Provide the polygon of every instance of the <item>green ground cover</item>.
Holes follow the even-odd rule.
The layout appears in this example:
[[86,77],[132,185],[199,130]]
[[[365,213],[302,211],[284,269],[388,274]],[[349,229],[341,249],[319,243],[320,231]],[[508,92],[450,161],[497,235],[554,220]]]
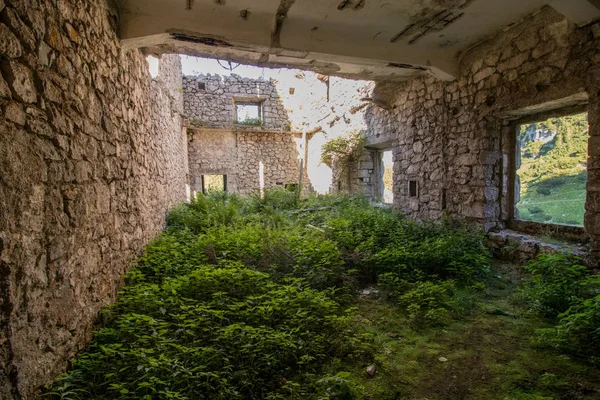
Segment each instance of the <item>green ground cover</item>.
[[244,198],[215,192],[174,209],[168,217],[168,229],[147,247],[127,276],[127,283],[117,303],[103,311],[92,343],[72,363],[70,370],[49,386],[43,397],[55,399],[290,399],[598,399],[600,385],[597,363],[600,333],[600,298],[594,297],[600,288],[575,261],[567,258],[542,259],[531,265],[525,284],[515,268],[492,264],[481,234],[450,222],[420,225],[387,208],[373,207],[365,199],[331,196],[297,199],[294,193],[278,190]]
[[584,210],[586,195],[586,188],[587,174],[585,171],[575,175],[567,176],[563,176],[547,179],[538,183],[529,184],[526,188],[522,189],[522,199],[517,205],[520,218],[526,220],[543,223],[551,223],[583,226]]

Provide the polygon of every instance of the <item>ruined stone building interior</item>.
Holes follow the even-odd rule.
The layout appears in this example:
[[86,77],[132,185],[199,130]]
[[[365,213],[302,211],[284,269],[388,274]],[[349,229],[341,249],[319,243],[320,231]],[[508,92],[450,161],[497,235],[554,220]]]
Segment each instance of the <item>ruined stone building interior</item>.
[[[538,239],[550,234],[577,244],[572,247],[592,267],[597,267],[600,247],[600,1],[596,0],[261,0],[0,0],[0,379],[0,399],[30,399],[67,368],[68,363],[91,339],[98,312],[115,301],[131,262],[164,228],[166,212],[193,196],[215,188],[245,195],[275,186],[315,194],[342,192],[366,196],[418,221],[438,221],[448,216],[479,228],[488,234],[491,246],[501,249],[512,243],[523,261],[557,246]],[[582,190],[574,201],[576,217],[553,218],[538,206],[520,207],[522,187],[530,182],[516,171],[534,160],[526,157],[534,141],[538,150],[555,137],[547,130],[529,128],[533,122],[580,114],[586,124],[587,155],[571,167]],[[323,143],[355,131],[363,137],[364,150],[343,175],[319,161]],[[222,65],[245,65],[282,71],[281,78],[247,78],[233,72],[184,74],[180,55],[222,60]]]

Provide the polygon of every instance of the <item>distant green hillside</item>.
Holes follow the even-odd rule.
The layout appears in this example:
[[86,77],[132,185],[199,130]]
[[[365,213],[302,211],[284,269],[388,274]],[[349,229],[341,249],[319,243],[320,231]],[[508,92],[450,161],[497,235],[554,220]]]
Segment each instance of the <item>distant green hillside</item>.
[[587,152],[588,130],[587,113],[549,119],[545,121],[521,126],[518,137],[520,145],[521,165],[517,172],[520,179],[521,200],[517,205],[520,219],[538,222],[577,225],[583,225],[583,221],[587,175]]

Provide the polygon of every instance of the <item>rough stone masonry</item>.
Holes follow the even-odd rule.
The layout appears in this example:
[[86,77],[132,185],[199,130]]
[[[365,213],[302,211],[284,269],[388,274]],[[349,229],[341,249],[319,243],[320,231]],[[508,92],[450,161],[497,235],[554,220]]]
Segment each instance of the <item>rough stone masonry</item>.
[[185,199],[185,140],[181,128],[182,94],[175,89],[182,87],[179,56],[162,56],[158,79],[150,80],[147,63],[140,51],[126,51],[121,46],[115,32],[116,13],[105,0],[78,1],[56,0],[0,0],[0,223],[0,399],[32,398],[36,390],[66,368],[67,361],[89,341],[96,312],[113,301],[129,263],[163,227],[165,213],[169,207]]
[[[368,105],[360,99],[368,95],[372,88],[371,82],[321,76],[296,70],[284,74],[283,79],[251,79],[233,74],[229,76],[206,74],[183,77],[184,114],[188,122],[188,149],[191,189],[195,192],[202,192],[202,175],[227,175],[227,191],[236,193],[247,194],[257,191],[260,187],[267,188],[298,183],[300,160],[304,156],[303,187],[309,190],[328,191],[331,182],[318,186],[324,174],[319,164],[321,146],[326,139],[346,134],[352,130],[365,130],[363,109]],[[240,124],[236,119],[236,102],[259,105],[261,124],[257,126]],[[304,144],[302,131],[306,132]]]
[[[227,190],[234,193],[249,194],[261,189],[298,183],[300,159],[299,148],[301,134],[291,132],[291,123],[278,92],[275,81],[271,80],[243,78],[237,75],[226,76],[210,75],[184,76],[184,113],[189,122],[188,135],[188,152],[190,171],[190,184],[193,192],[202,192],[202,175],[227,175]],[[236,102],[258,105],[260,112],[260,126],[240,125],[236,119]]]
[[[390,142],[394,156],[394,206],[411,217],[424,220],[437,220],[444,214],[467,219],[489,230],[504,228],[510,218],[510,160],[515,151],[512,140],[516,134],[510,122],[520,117],[555,111],[578,105],[587,108],[590,131],[585,230],[592,240],[591,252],[600,252],[600,77],[600,22],[578,27],[549,6],[513,27],[486,40],[462,54],[460,76],[455,81],[445,82],[424,75],[394,86],[378,83],[393,108],[389,110],[373,105],[367,110],[367,146]],[[369,194],[374,190],[358,178],[373,175],[373,153],[367,153],[354,164],[356,190]],[[408,192],[408,180],[418,181],[418,196],[411,197]]]
[[[178,90],[183,86],[176,57],[163,56],[158,79],[151,80],[142,53],[122,48],[116,33],[118,13],[108,0],[0,0],[0,253],[0,398],[32,398],[38,389],[66,368],[67,360],[89,341],[97,310],[113,301],[129,262],[163,226],[165,213],[169,207],[185,198],[187,154],[181,123],[182,97]],[[545,8],[525,20],[461,53],[460,75],[449,83],[425,74],[395,85],[379,83],[365,117],[367,146],[392,146],[394,153],[394,207],[417,219],[438,219],[444,214],[466,219],[487,229],[503,228],[510,221],[510,162],[513,152],[511,120],[575,105],[587,107],[590,129],[585,231],[591,238],[591,253],[600,253],[600,27],[598,22],[579,27],[552,9]],[[373,194],[373,152],[368,150],[355,166],[355,190]],[[324,129],[346,118],[329,114],[324,102],[322,119],[314,123]],[[258,132],[249,132],[257,146],[252,151],[265,149]],[[418,196],[409,195],[407,181],[418,182]]]

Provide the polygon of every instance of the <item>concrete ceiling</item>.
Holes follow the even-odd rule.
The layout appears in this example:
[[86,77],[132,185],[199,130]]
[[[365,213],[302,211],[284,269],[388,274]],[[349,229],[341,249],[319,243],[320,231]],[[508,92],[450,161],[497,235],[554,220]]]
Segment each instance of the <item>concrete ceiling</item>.
[[233,61],[260,66],[301,68],[332,75],[375,80],[402,80],[424,72],[431,73],[441,79],[450,80],[457,75],[459,54],[473,45],[530,15],[546,5],[550,5],[578,24],[583,24],[600,16],[600,0],[133,0],[119,0],[121,38],[126,46],[142,48],[155,53],[172,52]]

